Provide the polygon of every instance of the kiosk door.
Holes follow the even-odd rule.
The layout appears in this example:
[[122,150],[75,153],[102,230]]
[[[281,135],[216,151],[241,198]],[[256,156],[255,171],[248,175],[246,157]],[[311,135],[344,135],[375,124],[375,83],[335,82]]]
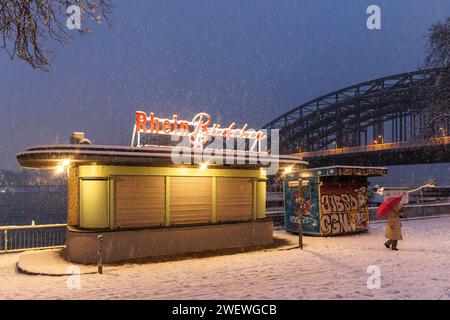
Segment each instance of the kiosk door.
[[106,179],[81,179],[80,184],[80,228],[89,229],[105,229],[109,228],[109,181]]

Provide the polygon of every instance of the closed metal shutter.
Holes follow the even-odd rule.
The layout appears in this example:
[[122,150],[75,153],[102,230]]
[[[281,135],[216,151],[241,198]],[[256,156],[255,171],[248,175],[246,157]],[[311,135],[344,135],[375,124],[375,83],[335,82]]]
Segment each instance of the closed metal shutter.
[[121,176],[115,178],[115,210],[114,227],[119,228],[135,227],[158,226],[163,225],[165,220],[165,178],[162,176]]
[[217,221],[231,221],[250,220],[253,216],[253,180],[250,178],[239,178],[217,177]]
[[190,224],[207,223],[212,221],[212,177],[170,177],[170,224]]

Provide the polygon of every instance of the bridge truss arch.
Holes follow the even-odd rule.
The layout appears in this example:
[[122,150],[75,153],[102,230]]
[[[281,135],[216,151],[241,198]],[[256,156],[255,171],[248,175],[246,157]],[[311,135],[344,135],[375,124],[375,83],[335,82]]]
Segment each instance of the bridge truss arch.
[[[279,129],[280,145],[280,153],[293,153],[325,150],[334,148],[353,147],[391,142],[396,142],[421,139],[425,136],[432,116],[430,112],[433,88],[437,86],[444,69],[437,68],[399,74],[364,82],[332,92],[305,103],[281,115],[263,127],[265,129]],[[448,120],[445,125],[445,132],[450,128]]]

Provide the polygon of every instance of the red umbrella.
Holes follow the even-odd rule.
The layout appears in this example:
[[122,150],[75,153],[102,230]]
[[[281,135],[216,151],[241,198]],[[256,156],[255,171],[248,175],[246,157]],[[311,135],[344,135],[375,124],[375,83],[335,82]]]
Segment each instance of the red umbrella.
[[393,196],[388,198],[382,202],[378,209],[377,213],[377,217],[380,218],[387,213],[391,211],[393,211],[393,206],[400,202],[402,198],[401,194],[400,196]]

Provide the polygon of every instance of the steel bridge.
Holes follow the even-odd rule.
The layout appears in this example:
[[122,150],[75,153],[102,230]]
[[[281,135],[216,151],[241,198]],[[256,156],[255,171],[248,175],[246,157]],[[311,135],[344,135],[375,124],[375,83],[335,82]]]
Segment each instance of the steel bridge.
[[450,162],[450,136],[444,136],[444,137],[419,140],[377,144],[365,146],[341,148],[318,151],[297,153],[304,159],[309,162],[310,166],[317,167],[333,165],[376,166],[399,165],[434,163],[441,163]]
[[[417,142],[421,144],[420,150],[423,146],[425,139],[448,136],[447,131],[450,127],[450,115],[440,115],[433,118],[432,105],[433,89],[437,87],[444,70],[437,68],[393,75],[361,83],[332,92],[305,103],[283,114],[264,126],[264,129],[279,129],[280,145],[280,154],[300,153],[307,161],[312,159],[315,164],[337,164],[346,156],[344,150],[349,151],[353,148],[384,145],[403,142],[413,143]],[[357,153],[359,158],[368,150],[361,152],[349,152],[348,164],[359,164],[357,159],[350,159]],[[395,154],[392,160],[388,157],[381,161],[382,165],[395,164]],[[374,155],[384,153],[380,150],[371,150]],[[330,150],[340,150],[342,151],[330,154]],[[392,145],[390,151],[399,149]],[[417,159],[418,164],[424,161]],[[448,145],[445,143],[438,146]]]

